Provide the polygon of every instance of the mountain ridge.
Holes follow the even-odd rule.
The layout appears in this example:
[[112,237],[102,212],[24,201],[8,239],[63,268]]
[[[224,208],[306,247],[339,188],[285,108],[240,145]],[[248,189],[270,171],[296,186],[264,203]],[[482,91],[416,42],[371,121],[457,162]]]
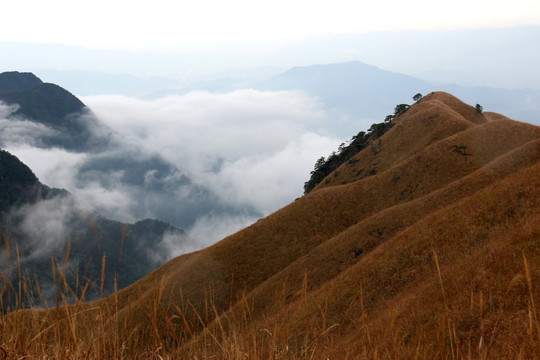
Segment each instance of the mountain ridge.
[[[532,286],[540,275],[540,128],[488,112],[484,113],[446,93],[436,92],[427,95],[393,120],[396,124],[379,139],[353,157],[356,161],[342,165],[311,192],[265,218],[205,249],[177,257],[113,296],[85,306],[84,321],[76,326],[84,335],[96,327],[94,309],[115,304],[111,325],[118,326],[120,338],[136,351],[147,351],[158,344],[166,347],[166,353],[180,356],[251,353],[255,358],[268,358],[277,351],[298,357],[308,354],[317,359],[356,357],[360,354],[375,358],[382,353],[399,354],[404,357],[447,358],[475,349],[475,356],[503,358],[519,352],[533,357],[538,343],[527,335],[536,320],[530,318],[537,308],[532,301],[540,295],[540,289]],[[44,324],[57,313],[50,311],[20,313],[23,323],[39,318]],[[359,170],[378,165],[376,173],[366,177]],[[209,333],[213,336],[211,343],[206,342]]]

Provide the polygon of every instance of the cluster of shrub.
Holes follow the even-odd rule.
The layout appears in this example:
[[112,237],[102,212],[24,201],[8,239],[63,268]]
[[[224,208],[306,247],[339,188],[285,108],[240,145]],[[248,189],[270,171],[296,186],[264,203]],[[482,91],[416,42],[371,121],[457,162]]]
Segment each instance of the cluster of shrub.
[[[411,105],[405,104],[399,104],[395,106],[393,115],[387,115],[383,122],[372,124],[370,128],[366,132],[362,131],[355,135],[347,143],[343,143],[339,146],[338,151],[331,154],[326,158],[322,157],[317,160],[314,167],[314,170],[310,172],[311,177],[304,185],[304,194],[308,194],[327,176],[373,142],[379,138],[391,128],[395,123],[395,119],[401,114],[408,110]],[[414,102],[422,99],[422,95],[419,93],[413,97]]]

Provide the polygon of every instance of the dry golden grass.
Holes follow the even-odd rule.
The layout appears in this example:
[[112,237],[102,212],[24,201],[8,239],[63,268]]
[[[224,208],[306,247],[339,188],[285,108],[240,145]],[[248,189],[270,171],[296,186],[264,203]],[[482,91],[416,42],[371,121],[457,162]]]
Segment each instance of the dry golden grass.
[[[540,128],[490,113],[480,113],[447,93],[432,93],[401,115],[397,124],[380,139],[334,172],[314,191],[264,219],[206,249],[176,258],[131,286],[104,299],[48,309],[16,311],[0,318],[0,358],[119,359],[155,358],[208,359],[537,359],[540,353],[540,323],[538,317],[540,266]],[[25,292],[3,281],[5,291]]]

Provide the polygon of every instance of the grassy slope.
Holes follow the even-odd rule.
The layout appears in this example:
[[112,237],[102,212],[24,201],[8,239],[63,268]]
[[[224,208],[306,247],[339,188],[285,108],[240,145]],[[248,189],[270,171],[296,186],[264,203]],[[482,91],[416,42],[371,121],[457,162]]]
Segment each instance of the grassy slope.
[[[517,339],[527,334],[527,305],[540,294],[535,287],[530,295],[527,279],[538,279],[540,186],[540,128],[510,120],[496,114],[482,114],[447,93],[432,93],[411,107],[382,138],[332,174],[312,192],[266,218],[206,249],[174,259],[138,282],[105,301],[114,304],[120,324],[118,335],[134,349],[155,344],[156,338],[172,348],[191,336],[198,341],[184,346],[182,351],[197,352],[195,344],[202,344],[207,332],[198,332],[204,323],[210,329],[220,329],[239,317],[244,321],[233,338],[253,339],[243,345],[259,344],[260,330],[269,326],[289,329],[284,341],[287,348],[300,338],[310,343],[321,341],[317,358],[327,354],[379,354],[394,348],[405,354],[416,351],[424,357],[437,355],[445,357],[472,346],[476,355],[488,347],[499,355],[520,344]],[[523,253],[529,260],[531,275],[524,274]],[[93,309],[80,314],[81,318],[96,319]],[[80,331],[95,325],[97,321],[84,321]],[[460,153],[455,147],[467,147]],[[435,257],[440,265],[440,278]]]
[[[482,336],[493,356],[506,352],[517,353],[524,338],[531,334],[537,344],[539,334],[527,329],[531,299],[540,296],[540,289],[532,287],[533,298],[529,294],[524,267],[524,255],[528,260],[533,285],[538,282],[540,253],[540,197],[539,164],[520,172],[450,206],[437,211],[392,237],[335,280],[334,287],[339,289],[339,295],[332,298],[330,317],[341,323],[349,323],[352,330],[361,327],[360,316],[348,316],[351,310],[361,308],[358,296],[359,286],[362,286],[363,304],[373,334],[381,337],[377,346],[390,347],[395,339],[406,339],[413,344],[425,337],[431,340],[428,344],[444,351],[450,340],[477,349]],[[393,324],[393,337],[384,336],[387,324]],[[439,278],[434,257],[434,250],[441,268],[441,278]],[[323,297],[326,289],[322,288],[316,296]],[[341,339],[345,347],[350,335]],[[449,322],[450,330],[446,329],[445,321]]]

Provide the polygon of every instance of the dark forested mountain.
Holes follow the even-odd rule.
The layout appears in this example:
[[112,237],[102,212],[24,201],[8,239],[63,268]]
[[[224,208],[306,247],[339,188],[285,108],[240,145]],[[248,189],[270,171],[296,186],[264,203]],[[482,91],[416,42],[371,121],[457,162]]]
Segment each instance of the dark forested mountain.
[[28,90],[38,87],[44,83],[38,78],[38,77],[31,73],[22,73],[14,71],[8,72],[0,73],[0,94],[7,93],[17,92],[21,91]]
[[[106,127],[99,123],[88,108],[76,97],[58,85],[43,82],[32,73],[8,72],[0,73],[0,101],[10,105],[16,105],[17,109],[8,116],[12,119],[26,119],[46,126],[55,131],[41,138],[42,146],[57,146],[72,150],[87,150],[94,147],[101,147],[107,144],[109,139],[106,135]],[[98,127],[102,128],[100,137],[96,136],[93,130]]]
[[34,75],[30,73],[8,72],[0,74],[0,99],[10,104],[18,104],[19,108],[15,114],[20,114],[26,117],[54,126],[67,126],[63,121],[70,114],[81,112],[85,106],[79,99],[64,89],[57,85],[48,83],[44,83]]
[[4,150],[0,150],[0,212],[5,212],[13,205],[20,201],[28,202],[36,198],[36,189],[40,186],[38,179],[31,170],[16,157]]
[[[29,281],[36,297],[40,291],[42,298],[35,302],[45,301],[50,305],[55,298],[54,291],[69,286],[75,295],[90,298],[107,294],[131,284],[171,257],[170,245],[180,246],[188,239],[185,232],[165,222],[147,219],[131,224],[109,219],[98,211],[88,210],[89,206],[65,190],[51,188],[41,183],[31,169],[9,152],[0,150],[0,204],[1,238],[0,256],[7,261],[0,262],[2,272],[12,281]],[[143,154],[137,149],[127,146],[93,115],[85,105],[68,91],[56,85],[43,82],[33,74],[16,72],[0,73],[0,101],[10,106],[3,119],[4,127],[0,132],[0,145],[8,142],[46,148],[59,148],[69,152],[86,152],[85,161],[81,164],[76,180],[81,187],[87,182],[107,186],[112,178],[143,198],[159,196],[165,200],[169,195],[166,190],[173,191],[180,185],[190,186],[190,180],[171,164],[155,154]],[[4,308],[16,300],[16,294],[3,294]],[[147,217],[148,208],[141,208],[139,218]],[[66,284],[58,282],[65,276]],[[140,207],[142,200],[133,202]],[[41,290],[37,292],[36,279]]]
[[[41,183],[29,167],[23,163],[16,157],[4,150],[0,149],[0,214],[7,213],[12,207],[27,204],[32,204],[42,200],[51,198],[57,196],[64,196],[69,194],[66,190],[62,189],[51,188]],[[2,220],[2,215],[0,215],[0,220]]]
[[[53,305],[55,290],[69,286],[77,296],[89,298],[107,294],[131,284],[151,271],[170,257],[169,241],[173,241],[177,244],[187,240],[186,234],[181,230],[161,221],[148,219],[131,224],[114,221],[84,210],[77,204],[77,200],[65,190],[52,189],[42,184],[30,169],[16,157],[4,150],[0,150],[0,248],[0,269],[12,282],[20,280],[29,284],[28,289],[32,288],[37,303],[42,301]],[[17,300],[15,294],[2,294],[4,309]],[[64,275],[66,279],[65,285],[59,281]],[[39,293],[36,287],[36,280],[40,287]],[[40,291],[42,299],[38,299]]]

